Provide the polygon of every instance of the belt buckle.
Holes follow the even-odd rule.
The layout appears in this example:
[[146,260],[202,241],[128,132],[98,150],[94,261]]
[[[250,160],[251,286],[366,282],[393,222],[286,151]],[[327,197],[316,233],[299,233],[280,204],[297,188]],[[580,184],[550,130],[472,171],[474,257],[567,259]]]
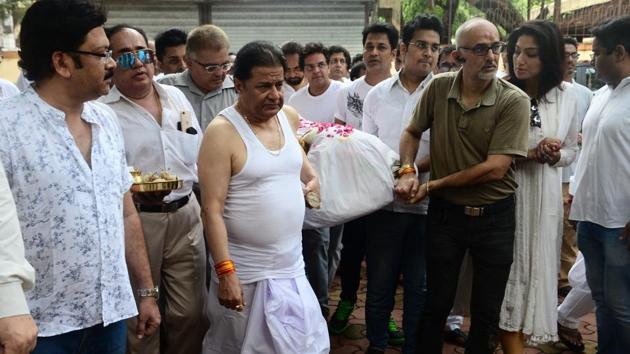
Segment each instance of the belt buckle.
[[473,217],[482,216],[484,213],[484,207],[475,207],[465,206],[464,209],[464,214],[470,216],[475,216]]

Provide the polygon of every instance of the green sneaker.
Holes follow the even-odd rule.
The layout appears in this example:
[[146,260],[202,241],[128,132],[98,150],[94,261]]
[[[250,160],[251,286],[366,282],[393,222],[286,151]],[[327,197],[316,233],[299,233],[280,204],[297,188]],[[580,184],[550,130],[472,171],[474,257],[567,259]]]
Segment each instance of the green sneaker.
[[394,346],[400,346],[404,345],[405,340],[403,331],[399,329],[393,317],[390,317],[388,324],[388,333],[389,335],[388,344]]
[[348,325],[348,320],[354,309],[355,303],[351,301],[342,299],[339,303],[337,308],[333,314],[330,320],[328,325],[330,333],[337,335],[341,334],[347,329]]

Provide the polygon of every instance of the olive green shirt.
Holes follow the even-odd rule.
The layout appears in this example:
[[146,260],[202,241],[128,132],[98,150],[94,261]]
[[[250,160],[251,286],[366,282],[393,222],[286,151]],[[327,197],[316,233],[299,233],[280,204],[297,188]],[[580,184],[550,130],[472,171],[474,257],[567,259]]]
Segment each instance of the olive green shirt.
[[[421,131],[431,129],[430,141],[431,179],[436,180],[466,169],[485,161],[489,155],[499,154],[521,156],[527,156],[530,102],[528,96],[515,86],[501,79],[494,79],[476,106],[465,109],[460,89],[462,70],[457,72],[441,74],[434,77],[425,90],[417,106],[410,124]],[[513,194],[517,187],[514,175],[514,163],[502,180],[467,186],[445,188],[431,192],[431,197],[437,197],[458,205],[479,206],[493,203],[506,198]]]

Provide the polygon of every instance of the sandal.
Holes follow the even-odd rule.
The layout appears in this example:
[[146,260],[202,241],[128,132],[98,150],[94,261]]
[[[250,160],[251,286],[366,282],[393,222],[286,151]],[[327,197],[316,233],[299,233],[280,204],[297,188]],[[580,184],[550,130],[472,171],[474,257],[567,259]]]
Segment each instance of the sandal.
[[583,352],[585,348],[582,337],[580,333],[577,329],[573,329],[563,326],[559,323],[557,324],[558,330],[558,336],[561,342],[570,350],[574,352],[581,353]]

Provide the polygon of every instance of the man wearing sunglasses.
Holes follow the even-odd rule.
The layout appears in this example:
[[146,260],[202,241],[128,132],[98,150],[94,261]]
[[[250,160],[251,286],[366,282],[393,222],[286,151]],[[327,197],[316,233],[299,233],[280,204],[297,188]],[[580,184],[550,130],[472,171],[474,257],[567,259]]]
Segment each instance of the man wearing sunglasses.
[[157,305],[152,299],[135,304],[133,297],[134,291],[153,287],[150,270],[139,220],[129,189],[132,183],[124,153],[124,143],[114,112],[104,105],[92,101],[109,91],[115,63],[112,59],[108,40],[102,26],[106,21],[105,13],[88,0],[49,0],[35,2],[26,12],[21,25],[21,67],[34,84],[19,95],[0,101],[0,158],[14,198],[24,240],[26,259],[35,267],[36,283],[33,289],[25,293],[28,306],[40,331],[34,353],[76,353],[125,354],[126,320],[139,313],[138,326],[130,329],[139,337],[150,335],[158,328],[160,320]]
[[136,294],[141,302],[143,298],[154,296],[160,305],[164,318],[160,333],[148,338],[137,338],[131,330],[128,334],[128,353],[199,353],[206,328],[203,319],[203,307],[206,295],[205,282],[206,254],[199,206],[191,187],[197,180],[196,164],[202,133],[192,107],[184,95],[177,88],[154,82],[154,54],[147,46],[147,40],[143,30],[124,25],[118,25],[107,30],[113,57],[118,62],[113,77],[114,86],[108,95],[100,99],[116,112],[124,137],[127,163],[145,173],[167,171],[183,180],[183,187],[169,192],[134,193],[133,198],[141,219],[143,231],[147,235],[146,242],[154,283],[160,290]]
[[[442,353],[442,329],[453,304],[462,260],[467,249],[473,261],[472,320],[466,353],[492,354],[498,343],[498,328],[499,314],[512,261],[515,224],[514,193],[517,187],[514,177],[513,161],[515,157],[525,157],[527,153],[529,98],[514,86],[496,77],[499,56],[503,47],[496,27],[487,20],[477,18],[465,22],[456,32],[457,50],[451,54],[463,64],[458,72],[441,74],[433,79],[425,89],[409,125],[402,135],[400,145],[401,163],[409,167],[396,184],[396,192],[410,203],[415,203],[430,195],[427,228],[427,299],[418,329],[418,352],[435,354]],[[430,128],[430,181],[420,184],[413,166],[423,132]]]
[[232,80],[228,73],[232,65],[229,59],[229,41],[227,36],[221,28],[213,25],[204,25],[194,29],[189,33],[186,45],[186,54],[185,59],[187,70],[181,73],[168,75],[158,81],[161,83],[174,86],[181,90],[192,105],[203,131],[210,122],[219,112],[235,103],[238,96]]

